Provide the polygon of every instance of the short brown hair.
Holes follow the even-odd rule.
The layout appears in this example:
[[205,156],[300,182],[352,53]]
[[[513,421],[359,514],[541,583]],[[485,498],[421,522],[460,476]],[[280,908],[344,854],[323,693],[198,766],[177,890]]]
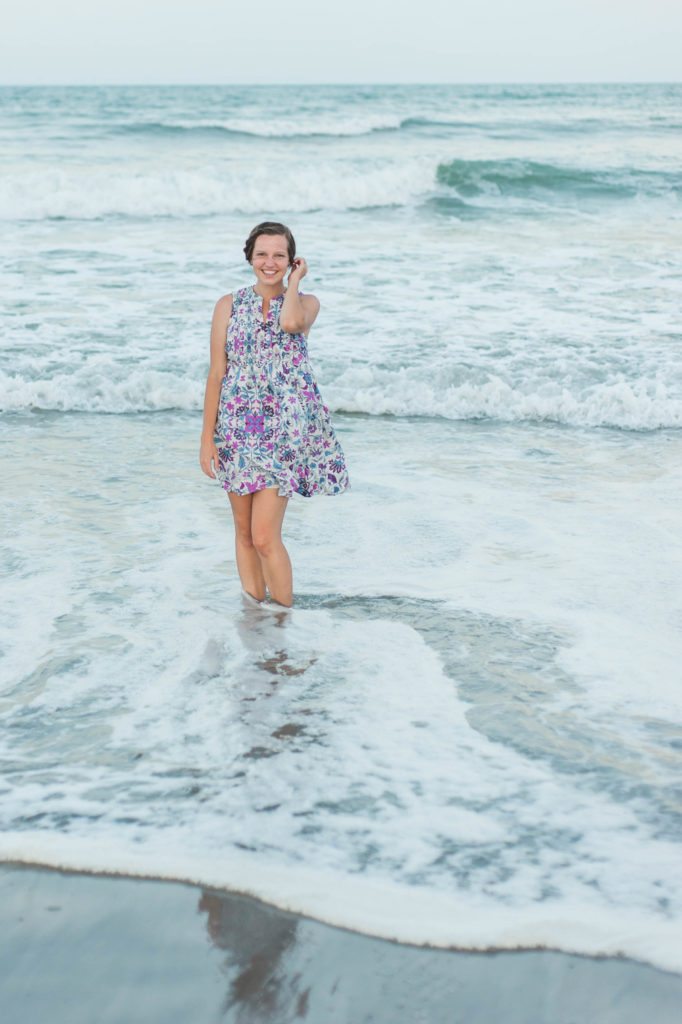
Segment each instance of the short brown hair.
[[265,221],[253,228],[248,237],[243,249],[247,262],[251,262],[256,241],[259,236],[264,234],[269,235],[282,235],[286,238],[287,244],[289,263],[293,263],[296,251],[296,244],[292,233],[288,227],[282,223],[270,221]]

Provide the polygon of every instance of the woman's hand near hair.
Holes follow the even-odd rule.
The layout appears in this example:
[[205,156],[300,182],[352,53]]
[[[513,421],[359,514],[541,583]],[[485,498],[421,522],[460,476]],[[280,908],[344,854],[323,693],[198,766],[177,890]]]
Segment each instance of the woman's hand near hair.
[[309,269],[307,263],[303,257],[295,257],[287,281],[287,290],[280,311],[280,326],[288,333],[302,332],[307,336],[318,314],[320,306],[319,300],[312,294],[300,295],[298,291],[298,285]]
[[287,281],[287,286],[294,284],[298,285],[301,279],[306,275],[308,268],[306,260],[302,257],[295,257],[291,265],[291,267]]

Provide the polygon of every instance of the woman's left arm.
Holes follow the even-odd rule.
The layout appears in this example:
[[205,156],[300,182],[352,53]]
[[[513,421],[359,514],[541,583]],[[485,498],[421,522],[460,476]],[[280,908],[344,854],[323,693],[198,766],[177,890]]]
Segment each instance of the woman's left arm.
[[287,284],[287,289],[280,313],[280,327],[288,333],[303,333],[307,336],[320,308],[320,302],[313,294],[301,295],[297,292],[300,281],[307,272],[307,264],[304,258],[299,257],[294,260],[293,267],[288,277]]

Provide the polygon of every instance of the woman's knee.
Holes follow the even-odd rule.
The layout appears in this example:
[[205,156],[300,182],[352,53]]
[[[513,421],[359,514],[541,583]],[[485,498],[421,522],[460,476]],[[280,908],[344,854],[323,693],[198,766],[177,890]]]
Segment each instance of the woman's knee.
[[237,544],[244,548],[253,549],[255,546],[251,530],[248,528],[237,528],[235,534]]
[[281,542],[279,533],[262,527],[258,527],[252,530],[252,541],[254,546],[260,555],[266,558]]

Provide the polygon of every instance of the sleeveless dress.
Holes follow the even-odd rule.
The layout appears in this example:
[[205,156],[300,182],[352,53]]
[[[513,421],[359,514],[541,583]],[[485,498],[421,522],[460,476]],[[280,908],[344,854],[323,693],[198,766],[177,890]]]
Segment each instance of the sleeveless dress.
[[351,489],[344,452],[335,434],[328,407],[324,403],[309,361],[306,338],[303,333],[287,333],[281,327],[278,319],[285,294],[272,298],[265,322],[262,315],[262,298],[250,284],[235,291],[226,339],[227,369],[222,382],[214,438],[220,459],[215,475],[225,490],[240,494],[252,493],[267,487],[278,487],[278,495],[291,497],[295,493],[307,497],[342,493]]

